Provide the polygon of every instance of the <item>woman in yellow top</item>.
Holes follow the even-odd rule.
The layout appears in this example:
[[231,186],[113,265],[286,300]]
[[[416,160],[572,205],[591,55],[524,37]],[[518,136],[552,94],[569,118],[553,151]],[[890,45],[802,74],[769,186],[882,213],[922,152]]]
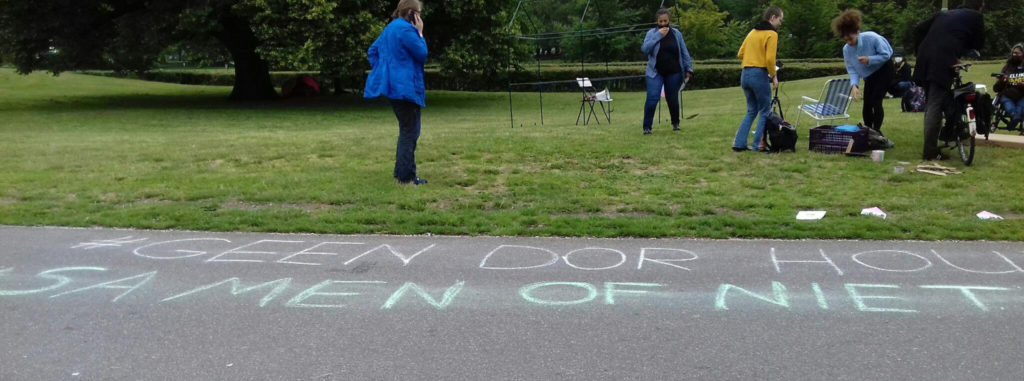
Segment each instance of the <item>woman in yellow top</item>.
[[776,58],[778,39],[777,29],[781,26],[783,19],[783,11],[778,7],[773,6],[766,9],[763,19],[749,32],[739,50],[738,55],[742,62],[741,87],[745,93],[747,105],[747,112],[739,127],[732,147],[733,151],[738,152],[752,150],[747,145],[747,141],[753,121],[757,118],[757,126],[754,133],[754,143],[759,151],[767,151],[762,142],[766,119],[771,111],[771,88],[779,86],[776,76]]

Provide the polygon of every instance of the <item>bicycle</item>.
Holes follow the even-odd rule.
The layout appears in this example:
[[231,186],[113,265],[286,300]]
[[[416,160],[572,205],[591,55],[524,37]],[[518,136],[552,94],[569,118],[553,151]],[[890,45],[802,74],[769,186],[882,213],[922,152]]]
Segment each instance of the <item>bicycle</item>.
[[972,64],[965,63],[952,66],[955,73],[954,78],[952,99],[947,101],[943,130],[940,134],[940,138],[945,144],[939,148],[956,149],[962,162],[970,167],[973,161],[975,153],[975,138],[977,134],[977,116],[975,111],[979,97],[975,84],[971,82],[963,83],[961,73],[968,72]]

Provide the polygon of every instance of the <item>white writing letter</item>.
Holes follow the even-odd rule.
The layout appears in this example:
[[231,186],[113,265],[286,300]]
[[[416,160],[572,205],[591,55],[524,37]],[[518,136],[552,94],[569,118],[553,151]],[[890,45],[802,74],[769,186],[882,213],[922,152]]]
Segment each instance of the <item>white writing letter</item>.
[[[558,254],[550,250],[542,248],[526,246],[512,245],[500,245],[485,256],[481,262],[479,267],[483,269],[500,270],[531,269],[549,266],[556,263],[559,258]],[[544,264],[520,267],[504,267],[488,266],[487,263],[491,257],[503,249],[516,249],[529,250],[535,252],[541,252],[545,253],[549,256],[549,260]]]

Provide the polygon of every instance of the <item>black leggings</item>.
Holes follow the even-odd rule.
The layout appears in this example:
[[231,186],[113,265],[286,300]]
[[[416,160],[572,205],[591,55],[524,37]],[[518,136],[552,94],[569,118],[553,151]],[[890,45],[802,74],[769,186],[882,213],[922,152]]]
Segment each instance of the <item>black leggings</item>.
[[863,110],[863,121],[866,127],[872,128],[880,131],[884,118],[883,100],[894,76],[894,66],[892,61],[887,61],[883,66],[865,79],[865,84],[863,94],[862,94],[864,103]]

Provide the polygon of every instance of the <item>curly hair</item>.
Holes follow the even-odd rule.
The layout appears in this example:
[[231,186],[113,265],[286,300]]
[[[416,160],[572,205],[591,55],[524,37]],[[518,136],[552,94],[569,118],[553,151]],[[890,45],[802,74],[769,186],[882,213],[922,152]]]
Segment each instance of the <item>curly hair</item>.
[[862,12],[855,9],[851,9],[843,12],[838,16],[832,20],[831,29],[836,36],[842,38],[859,32],[862,19]]

